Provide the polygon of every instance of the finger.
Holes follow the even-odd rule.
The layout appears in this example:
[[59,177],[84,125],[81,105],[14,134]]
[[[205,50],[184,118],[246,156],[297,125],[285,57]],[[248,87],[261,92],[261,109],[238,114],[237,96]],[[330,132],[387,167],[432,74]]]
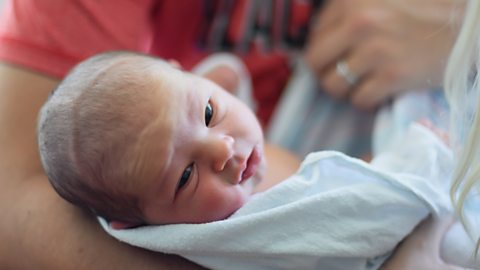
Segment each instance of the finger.
[[315,35],[315,34],[323,31],[327,28],[337,25],[341,18],[345,10],[343,0],[331,0],[326,2],[318,13],[312,29],[312,34]]
[[[372,40],[358,45],[357,49],[348,54],[348,58],[344,59],[350,72],[355,75],[359,80],[371,73],[375,70],[381,68],[388,59],[388,54],[382,50],[380,45],[381,41]],[[336,65],[330,65],[327,71],[323,75],[319,75],[319,78],[326,92],[334,97],[341,98],[346,96],[348,92],[355,92],[354,88],[358,87],[357,85],[351,86],[348,82],[337,69]]]
[[[343,74],[339,72],[338,67],[337,68],[338,62],[337,64],[329,66],[328,70],[324,75],[320,77],[321,84],[324,90],[331,96],[335,98],[343,98],[347,96],[350,91],[356,86],[352,84],[345,78]],[[349,61],[345,60],[346,65],[352,74],[356,74],[353,68],[350,68]]]
[[305,57],[307,62],[317,74],[321,74],[327,66],[332,64],[335,60],[346,54],[347,51],[361,43],[362,40],[368,40],[369,37],[374,35],[377,30],[381,32],[388,17],[384,13],[373,9],[366,9],[350,14],[347,12],[341,15],[334,25],[325,27],[322,31],[318,31],[311,37],[311,41],[306,50]]
[[343,22],[336,28],[330,28],[314,36],[313,39],[307,48],[305,54],[306,61],[317,75],[324,73],[326,68],[347,53],[350,48],[356,41],[360,34],[355,32],[349,24]]
[[351,101],[353,105],[360,109],[366,110],[370,110],[376,107],[391,97],[403,90],[401,80],[400,82],[401,72],[397,67],[391,67],[387,66],[373,71],[362,79],[361,83],[351,95]]
[[371,110],[375,108],[380,104],[384,102],[390,95],[391,90],[390,87],[383,78],[369,76],[351,93],[350,100],[353,105],[357,108],[363,110]]

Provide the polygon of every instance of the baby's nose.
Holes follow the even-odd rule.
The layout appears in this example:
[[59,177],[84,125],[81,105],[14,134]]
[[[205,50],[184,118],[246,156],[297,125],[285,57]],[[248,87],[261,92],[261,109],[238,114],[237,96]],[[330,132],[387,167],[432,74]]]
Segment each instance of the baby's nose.
[[223,171],[225,167],[229,160],[233,157],[234,153],[234,147],[235,141],[232,136],[225,135],[221,136],[216,140],[211,148],[211,154],[213,161],[213,169],[218,172]]

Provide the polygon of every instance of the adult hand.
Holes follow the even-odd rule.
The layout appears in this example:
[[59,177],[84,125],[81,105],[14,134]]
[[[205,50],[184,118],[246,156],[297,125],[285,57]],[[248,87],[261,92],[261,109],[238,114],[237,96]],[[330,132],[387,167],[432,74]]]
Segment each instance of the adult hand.
[[[354,1],[343,0],[328,1],[318,15],[318,19],[312,29],[304,56],[324,88],[333,97],[344,98],[349,97],[354,106],[364,109],[371,109],[398,93],[406,90],[439,87],[442,83],[442,77],[448,54],[456,37],[457,27],[451,21],[459,22],[462,16],[464,1],[442,0],[361,0]],[[337,63],[341,63],[337,69]]]
[[394,254],[385,264],[380,270],[408,270],[412,269],[433,270],[466,270],[463,268],[447,264],[440,258],[440,248],[442,240],[447,231],[453,223],[453,218],[447,218],[437,219],[430,217],[420,223],[411,235],[407,237],[404,241],[398,248]]

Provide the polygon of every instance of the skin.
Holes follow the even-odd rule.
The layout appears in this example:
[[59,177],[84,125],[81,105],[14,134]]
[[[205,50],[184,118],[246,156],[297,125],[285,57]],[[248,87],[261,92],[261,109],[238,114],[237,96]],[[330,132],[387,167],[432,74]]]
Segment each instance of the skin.
[[395,254],[395,255],[382,266],[381,270],[419,269],[428,270],[466,270],[468,269],[446,264],[440,256],[440,247],[443,237],[455,220],[454,218],[450,217],[437,218],[429,217],[417,226],[413,233],[400,245]]
[[[264,143],[262,130],[258,121],[253,112],[241,101],[217,85],[203,78],[187,73],[159,61],[149,67],[148,74],[138,74],[143,78],[152,78],[145,87],[152,91],[143,91],[149,95],[150,107],[156,114],[156,119],[139,132],[143,135],[139,146],[140,159],[148,170],[143,171],[135,187],[141,187],[136,192],[142,199],[143,211],[149,224],[196,223],[225,219],[244,204],[253,191],[253,183],[262,180],[265,169]],[[145,61],[142,57],[130,61]]]
[[[402,92],[414,89],[427,89],[441,86],[444,67],[457,33],[457,21],[461,20],[464,1],[444,0],[388,0],[362,0],[358,1],[336,0],[327,2],[321,11],[311,33],[305,54],[305,58],[325,90],[333,97],[349,99],[352,104],[358,108],[366,110],[372,110],[389,99]],[[336,73],[336,63],[341,60],[346,60],[350,70],[359,76],[360,81],[352,87]]]
[[[203,269],[203,268],[177,256],[151,252],[122,243],[108,236],[93,217],[68,203],[57,195],[48,182],[40,163],[35,131],[38,111],[50,92],[59,83],[56,79],[18,67],[0,63],[0,131],[0,186],[0,211],[3,216],[0,222],[0,241],[5,244],[0,245],[0,269],[46,269],[50,270],[79,269],[143,269]],[[295,158],[281,150],[276,157],[270,160],[272,167],[276,163],[292,162]]]

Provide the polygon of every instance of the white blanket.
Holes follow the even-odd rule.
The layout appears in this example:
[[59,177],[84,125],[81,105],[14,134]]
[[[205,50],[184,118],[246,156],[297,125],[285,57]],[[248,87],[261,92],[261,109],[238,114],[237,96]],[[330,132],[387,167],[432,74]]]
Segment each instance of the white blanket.
[[187,224],[152,226],[123,230],[113,230],[100,218],[102,225],[108,233],[122,241],[151,250],[181,255],[210,269],[377,269],[399,242],[424,218],[430,213],[437,215],[451,211],[450,201],[448,196],[449,172],[452,163],[450,151],[425,128],[416,126],[396,148],[379,156],[371,165],[335,152],[318,152],[308,156],[297,173],[278,185],[265,192],[256,195],[232,216],[226,220],[202,224]]

